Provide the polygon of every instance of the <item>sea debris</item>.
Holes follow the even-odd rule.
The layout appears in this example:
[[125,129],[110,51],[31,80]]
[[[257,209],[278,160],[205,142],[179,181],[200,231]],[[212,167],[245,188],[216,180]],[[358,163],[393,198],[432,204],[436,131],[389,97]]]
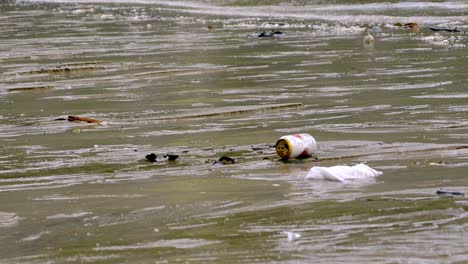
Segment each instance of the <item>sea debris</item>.
[[220,163],[224,165],[233,164],[235,164],[235,160],[232,158],[225,156],[221,156],[223,157],[220,157],[218,161],[215,163]]
[[272,38],[279,37],[283,35],[283,32],[279,31],[270,31],[268,32],[265,31],[261,32],[256,32],[248,35],[248,37],[265,38]]
[[53,66],[41,68],[36,70],[32,70],[27,72],[23,72],[22,74],[40,74],[49,73],[47,74],[56,73],[60,73],[77,71],[94,70],[104,69],[106,68],[102,66],[98,66],[95,64],[103,63],[105,62],[82,62],[80,63],[74,63],[64,64]]
[[287,237],[288,242],[292,242],[300,238],[302,236],[298,233],[287,231],[283,231],[282,234],[285,234]]
[[9,92],[15,92],[32,91],[42,91],[47,90],[54,89],[54,86],[48,85],[41,85],[39,86],[34,86],[24,87],[10,88],[6,90]]
[[162,157],[167,158],[167,160],[171,161],[175,161],[179,156],[180,155],[172,154],[167,154]]
[[154,153],[152,153],[145,156],[145,157],[147,161],[152,162],[157,162],[157,155]]
[[308,158],[314,155],[318,148],[316,140],[310,135],[305,133],[300,134],[286,135],[281,137],[276,143],[275,148],[277,155],[281,157],[281,159],[286,160],[292,158],[301,159]]
[[363,43],[364,47],[373,47],[374,45],[374,37],[369,33],[371,32],[367,31],[367,35],[363,37]]
[[451,32],[462,33],[466,33],[465,31],[456,27],[455,28],[441,27],[429,27],[430,30],[435,31],[440,31]]
[[163,158],[158,160],[158,156],[154,153],[151,153],[147,155],[146,154],[145,159],[149,162],[155,162],[168,160],[169,161],[175,161],[179,156],[180,155],[172,154],[167,154],[162,156],[162,157]]
[[436,193],[438,195],[456,196],[465,196],[465,194],[461,192],[453,191],[449,191],[437,190]]
[[305,178],[308,179],[323,179],[332,181],[345,182],[349,180],[370,179],[382,175],[383,173],[372,168],[366,165],[361,163],[353,166],[342,166],[324,167],[314,166],[308,173]]
[[95,119],[83,117],[75,116],[72,115],[68,116],[67,120],[71,122],[83,122],[92,123],[101,124],[102,122],[102,121]]
[[407,30],[409,30],[413,32],[419,32],[419,25],[415,22],[411,22],[403,24],[399,22],[397,23],[395,23],[394,26],[406,29]]

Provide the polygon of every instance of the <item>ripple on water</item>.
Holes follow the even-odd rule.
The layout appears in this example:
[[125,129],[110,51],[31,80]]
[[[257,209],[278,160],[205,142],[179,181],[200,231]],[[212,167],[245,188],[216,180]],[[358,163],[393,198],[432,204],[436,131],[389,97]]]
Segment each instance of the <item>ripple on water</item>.
[[441,94],[434,94],[424,95],[412,96],[413,98],[428,99],[461,99],[468,98],[468,93],[443,93]]
[[203,239],[196,239],[180,238],[182,239],[160,240],[152,242],[140,243],[130,245],[110,246],[99,246],[94,248],[95,251],[122,251],[144,249],[148,249],[166,247],[171,247],[175,248],[182,249],[194,248],[214,244],[221,242],[216,240],[212,241]]
[[18,224],[20,218],[14,213],[4,212],[0,212],[0,228],[3,227],[9,227],[14,226]]
[[75,218],[79,218],[88,215],[92,214],[92,212],[89,212],[82,211],[78,212],[69,214],[64,214],[64,213],[48,216],[45,218],[50,219],[64,219]]

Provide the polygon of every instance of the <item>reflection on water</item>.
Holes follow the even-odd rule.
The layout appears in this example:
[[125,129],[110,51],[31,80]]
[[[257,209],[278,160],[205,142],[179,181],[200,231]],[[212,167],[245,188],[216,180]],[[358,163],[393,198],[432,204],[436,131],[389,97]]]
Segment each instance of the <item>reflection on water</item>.
[[[0,140],[0,234],[2,263],[20,263],[223,262],[227,260],[250,263],[283,262],[372,262],[462,263],[468,256],[466,235],[468,202],[464,196],[437,196],[438,189],[468,193],[465,169],[468,165],[466,85],[467,5],[464,1],[436,2],[356,3],[312,1],[130,1],[108,0],[88,1],[32,0],[0,3]],[[355,165],[362,162],[385,173],[374,180],[343,183],[303,180],[311,166]],[[318,140],[320,162],[312,160],[278,162],[273,146],[280,136],[294,133],[310,133]],[[177,161],[146,162],[145,154],[179,154]],[[102,120],[101,124],[67,122],[68,114]],[[248,34],[272,30],[284,32],[279,38],[251,38]],[[363,47],[362,40],[368,29],[375,38],[375,47]],[[228,166],[214,162],[221,156],[233,157],[237,163]],[[458,32],[430,31],[430,26],[462,30]],[[419,31],[397,25],[418,22]]]

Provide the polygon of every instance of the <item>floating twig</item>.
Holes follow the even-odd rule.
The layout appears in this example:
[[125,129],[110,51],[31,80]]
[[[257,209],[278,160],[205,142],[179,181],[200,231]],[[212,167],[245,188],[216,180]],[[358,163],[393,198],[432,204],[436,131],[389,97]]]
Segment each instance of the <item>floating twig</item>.
[[92,123],[101,124],[102,122],[102,121],[95,119],[83,117],[75,116],[68,116],[68,121],[73,122],[83,122]]

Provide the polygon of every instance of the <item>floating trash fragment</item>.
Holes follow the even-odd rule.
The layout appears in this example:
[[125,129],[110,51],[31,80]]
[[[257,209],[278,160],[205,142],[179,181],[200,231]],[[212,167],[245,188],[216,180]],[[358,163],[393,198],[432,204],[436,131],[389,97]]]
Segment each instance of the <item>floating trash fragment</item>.
[[235,164],[235,160],[229,157],[225,156],[224,156],[220,158],[219,159],[216,163],[220,163],[224,165],[233,164]]
[[287,231],[283,231],[282,233],[288,236],[287,237],[287,238],[289,242],[295,241],[296,240],[300,238],[302,236],[298,233]]
[[412,22],[403,24],[399,22],[398,22],[394,24],[394,26],[406,29],[414,32],[418,32],[419,30],[419,26],[416,22]]
[[180,155],[172,154],[168,154],[163,157],[167,158],[169,161],[175,161],[179,156]]
[[362,163],[354,166],[344,166],[322,167],[316,166],[311,169],[308,173],[305,178],[308,179],[323,179],[332,181],[345,182],[349,180],[368,179],[376,177],[382,175],[383,173],[372,168]]
[[53,89],[55,87],[48,85],[44,85],[40,86],[36,86],[26,87],[10,88],[6,90],[9,92],[15,92],[32,91],[41,91]]
[[54,73],[59,73],[75,71],[92,70],[105,69],[104,67],[100,67],[93,65],[89,65],[91,66],[59,66],[47,68],[43,68],[38,70],[33,70],[27,73],[33,74]]
[[82,117],[76,116],[68,116],[68,121],[73,122],[80,122],[94,123],[101,124],[102,122],[102,121],[95,119]]
[[254,33],[248,35],[248,37],[266,38],[273,38],[282,36],[284,34],[280,31],[274,31],[266,32],[264,31],[259,33],[258,32]]
[[158,161],[158,156],[154,153],[152,153],[145,156],[145,157],[148,162],[168,161],[174,161],[180,156],[178,155],[173,154],[169,154],[163,155]]
[[282,136],[277,142],[275,148],[278,155],[283,159],[287,159],[292,158],[301,159],[311,157],[316,152],[317,148],[317,144],[315,140],[311,135],[307,134],[296,134],[294,135],[290,135]]
[[429,165],[434,166],[446,165],[445,164],[445,162],[443,161],[440,161],[436,162],[430,162]]
[[154,153],[152,153],[145,156],[145,157],[147,161],[152,162],[156,162],[157,160],[157,155]]
[[456,196],[465,196],[465,194],[461,192],[453,191],[449,191],[437,190],[436,193],[437,195],[441,195]]
[[452,32],[461,33],[465,33],[465,31],[460,29],[456,27],[455,28],[439,27],[429,27],[430,30],[435,31],[439,31]]
[[367,31],[367,35],[363,37],[363,43],[364,47],[373,47],[374,45],[374,37],[369,33],[371,32]]

